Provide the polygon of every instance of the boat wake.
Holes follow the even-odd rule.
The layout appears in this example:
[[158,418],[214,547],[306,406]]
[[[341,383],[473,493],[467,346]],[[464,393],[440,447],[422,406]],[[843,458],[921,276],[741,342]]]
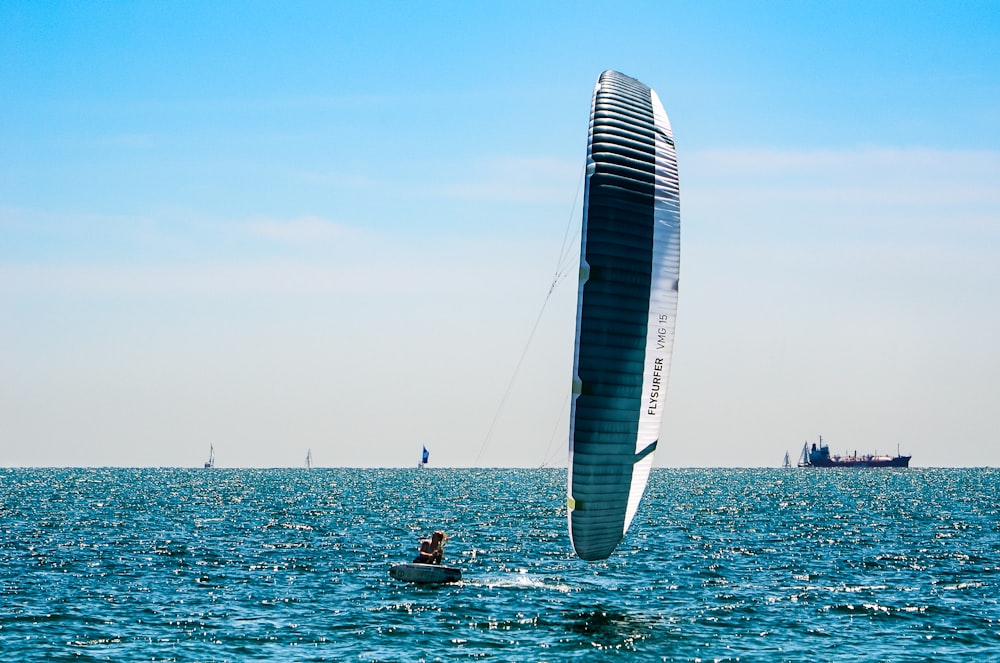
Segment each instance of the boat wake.
[[530,575],[525,571],[521,570],[497,575],[475,578],[467,576],[464,584],[494,589],[499,588],[524,589],[534,590],[536,589],[567,593],[578,591],[578,589],[564,582],[555,581],[551,579]]

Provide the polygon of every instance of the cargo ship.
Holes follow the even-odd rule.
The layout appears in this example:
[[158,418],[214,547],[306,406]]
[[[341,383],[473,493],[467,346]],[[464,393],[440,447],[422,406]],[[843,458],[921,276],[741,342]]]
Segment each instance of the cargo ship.
[[831,455],[829,447],[823,443],[821,435],[818,444],[814,443],[810,446],[808,442],[804,444],[802,452],[798,462],[798,467],[847,468],[892,467],[908,467],[911,457],[900,455],[897,450],[897,456],[884,455],[857,455],[857,452],[849,456]]

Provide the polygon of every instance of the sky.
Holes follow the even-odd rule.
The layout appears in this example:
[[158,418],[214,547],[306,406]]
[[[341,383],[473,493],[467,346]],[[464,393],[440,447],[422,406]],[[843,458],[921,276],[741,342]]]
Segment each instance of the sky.
[[413,467],[427,445],[432,467],[565,467],[584,160],[592,90],[601,71],[615,68],[655,88],[674,126],[681,182],[682,244],[680,302],[666,413],[655,464],[660,467],[773,467],[822,435],[834,452],[902,452],[920,467],[1000,466],[1000,2],[309,2],[6,2],[0,13],[0,466],[200,466],[213,445],[219,467],[301,467],[310,448],[316,466]]

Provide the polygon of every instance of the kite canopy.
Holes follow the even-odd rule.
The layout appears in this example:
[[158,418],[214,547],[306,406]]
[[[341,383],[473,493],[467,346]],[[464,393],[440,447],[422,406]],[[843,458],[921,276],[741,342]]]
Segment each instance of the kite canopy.
[[601,74],[594,89],[588,145],[570,428],[568,498],[570,535],[576,553],[584,560],[605,560],[614,550],[633,520],[646,485],[659,435],[671,359],[677,302],[680,252],[679,184],[673,137],[669,121],[655,92],[635,79],[610,70]]

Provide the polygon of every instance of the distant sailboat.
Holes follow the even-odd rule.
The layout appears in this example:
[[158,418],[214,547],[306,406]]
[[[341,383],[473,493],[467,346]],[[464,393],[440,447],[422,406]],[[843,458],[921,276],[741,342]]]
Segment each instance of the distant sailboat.
[[210,445],[210,456],[208,460],[204,464],[204,468],[214,468],[215,466],[214,445]]
[[305,465],[306,469],[312,469],[312,460],[311,449],[307,449],[307,454],[305,460]]
[[782,468],[791,468],[790,458],[789,453],[787,450],[784,456],[784,458]]
[[429,457],[429,453],[425,445],[422,451],[421,461],[417,464],[419,469],[423,469],[427,465]]

